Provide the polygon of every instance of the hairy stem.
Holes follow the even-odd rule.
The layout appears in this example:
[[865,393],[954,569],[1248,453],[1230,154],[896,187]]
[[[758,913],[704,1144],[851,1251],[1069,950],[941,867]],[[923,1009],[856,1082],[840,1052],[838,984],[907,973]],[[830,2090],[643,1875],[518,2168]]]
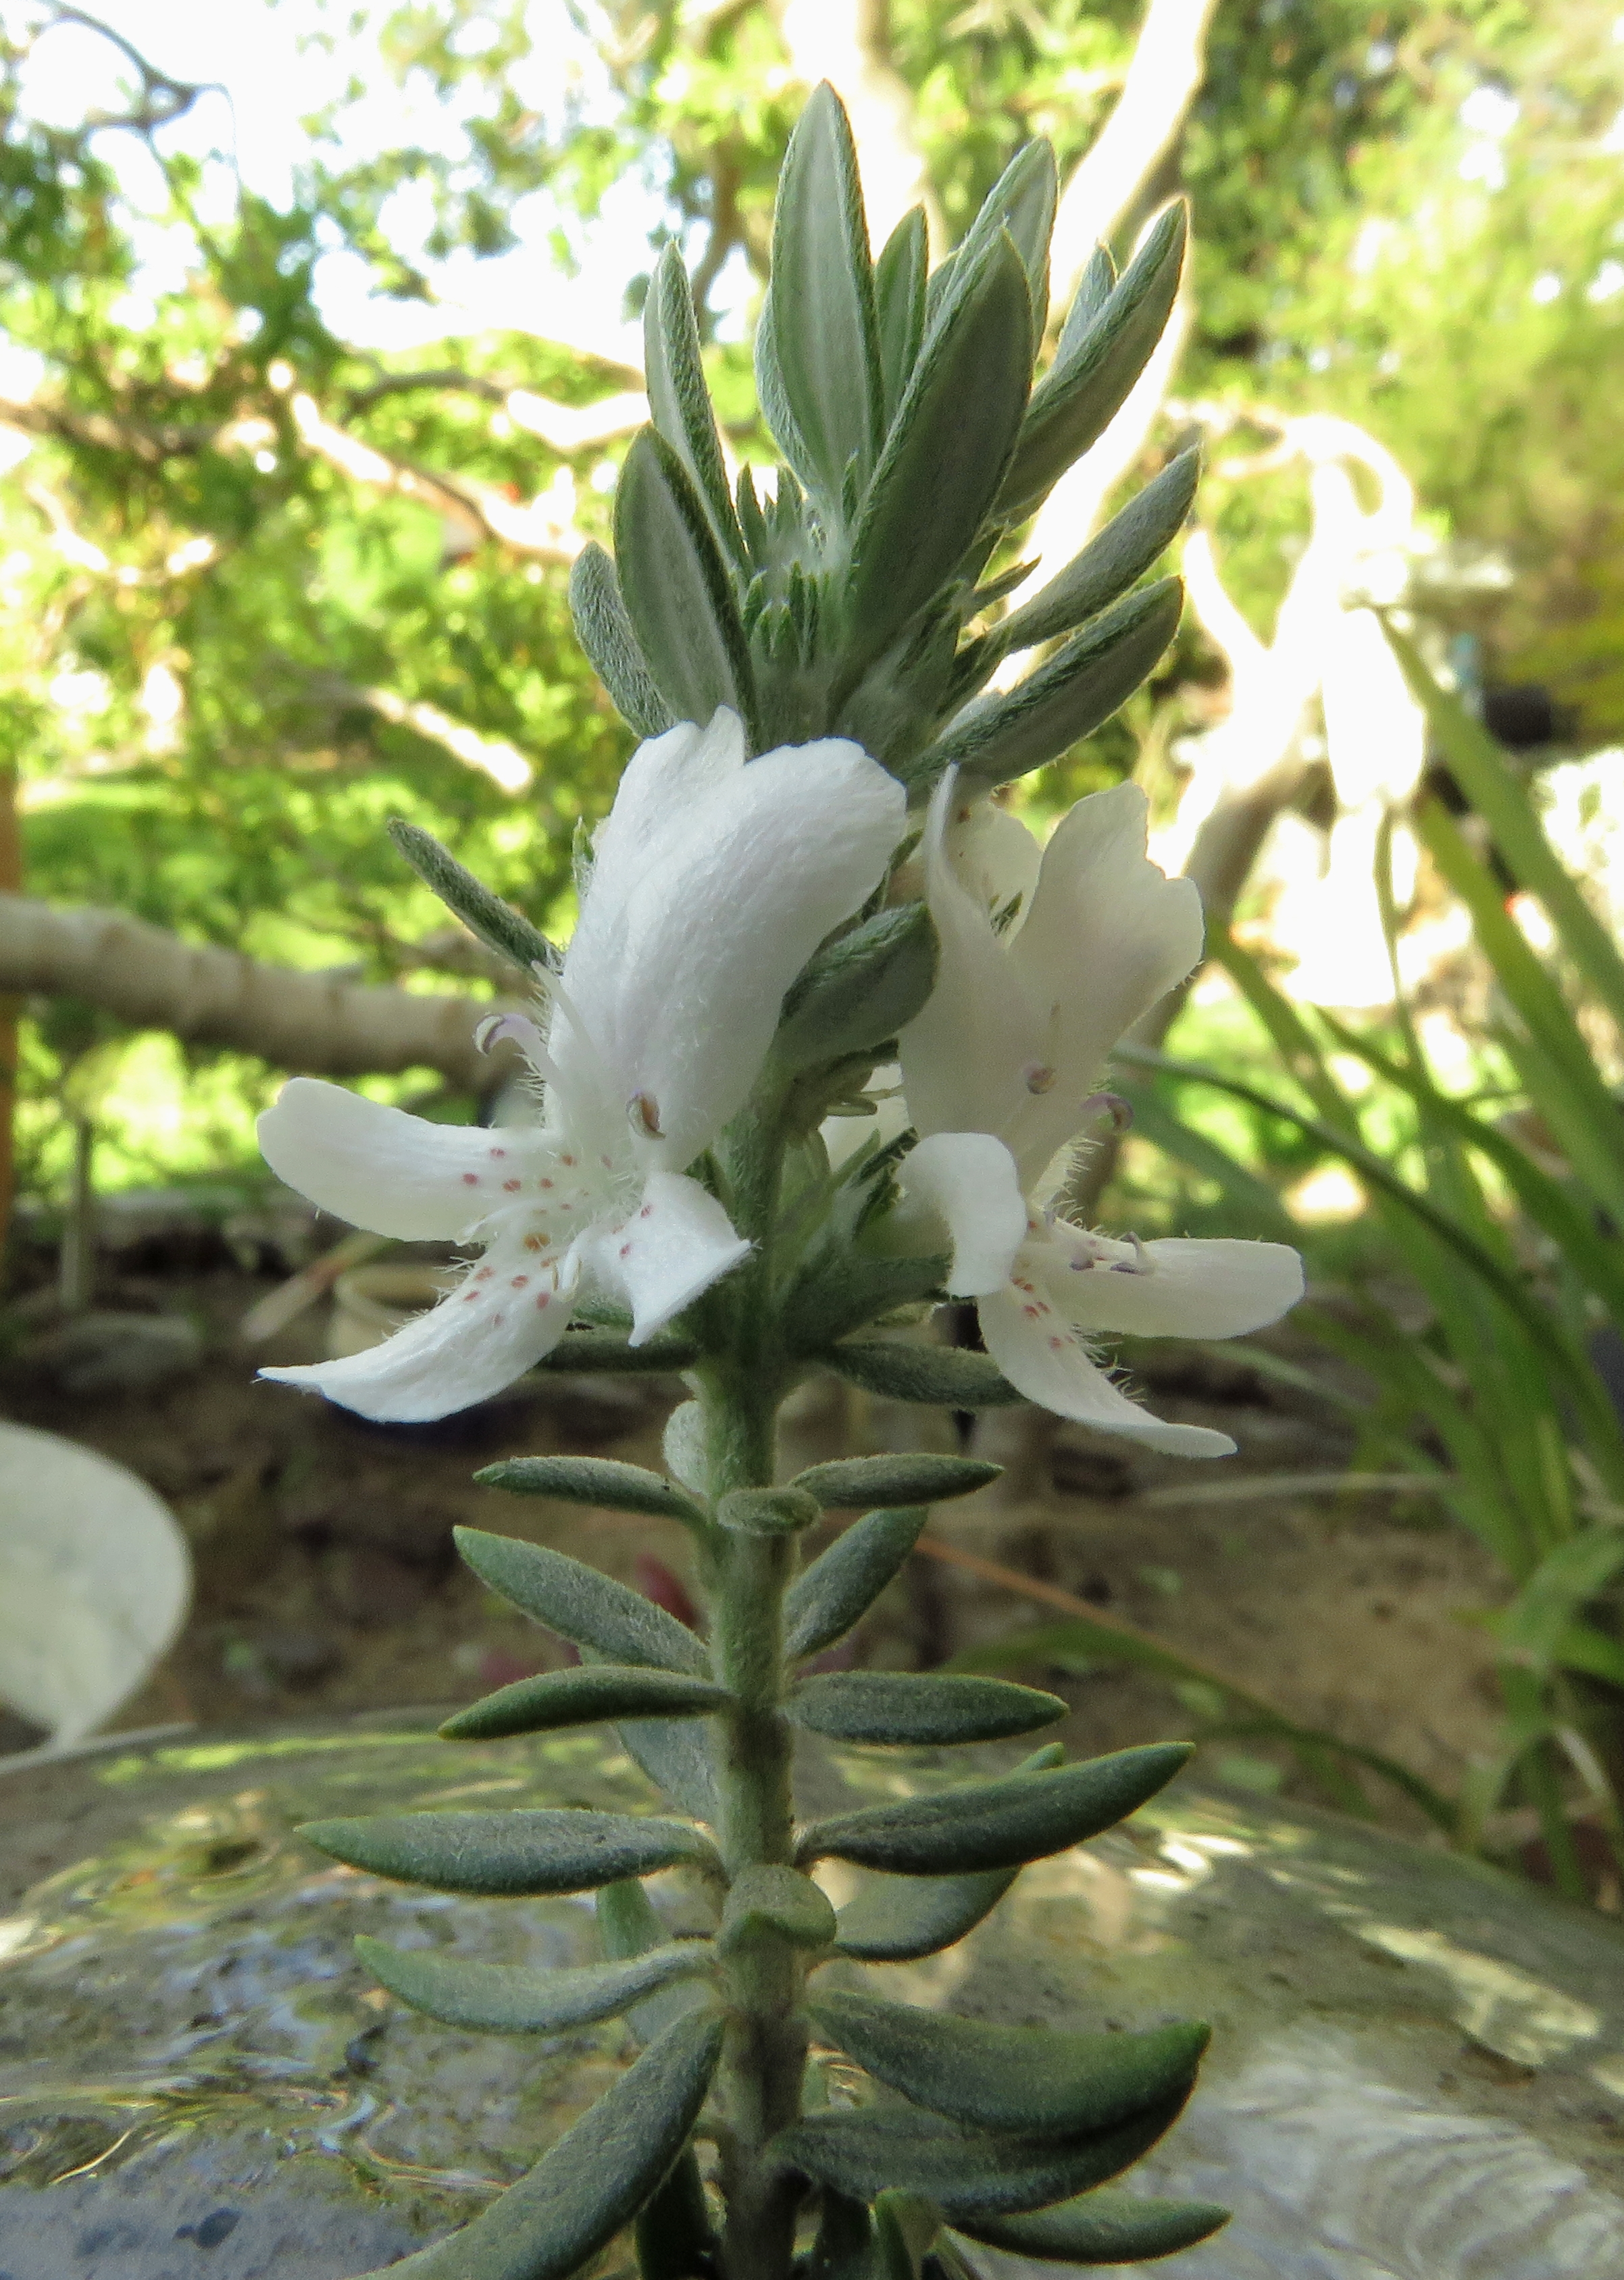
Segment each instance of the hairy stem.
[[[720,1848],[730,1880],[753,1867],[789,1865],[792,1844],[791,1744],[785,1715],[782,1600],[796,1562],[792,1537],[720,1530],[712,1568],[712,1651],[717,1675],[735,1698],[735,1707],[717,1729]],[[720,2083],[727,2119],[722,2182],[727,2207],[722,2260],[727,2280],[788,2280],[793,2256],[797,2191],[763,2159],[769,2140],[798,2117],[808,2040],[799,2006],[804,1966],[790,1941],[767,1933],[730,1955],[727,1968],[731,2014]],[[757,1247],[737,1285],[728,1350],[699,1372],[712,1498],[773,1484],[776,1411],[782,1390],[772,1329],[772,1275],[781,1155],[770,1132],[758,1126],[743,1135],[732,1161],[734,1220]]]

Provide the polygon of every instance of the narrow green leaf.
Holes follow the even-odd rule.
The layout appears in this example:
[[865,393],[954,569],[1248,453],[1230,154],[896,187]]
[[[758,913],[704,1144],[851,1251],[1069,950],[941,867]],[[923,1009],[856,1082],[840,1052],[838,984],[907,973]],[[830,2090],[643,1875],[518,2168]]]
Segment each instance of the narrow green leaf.
[[[914,1961],[955,1945],[988,1915],[1021,1873],[1018,1868],[958,1876],[921,1877],[873,1874],[864,1876],[857,1894],[838,1912],[836,1953],[855,1960],[871,1962]],[[1018,1775],[1047,1771],[1064,1761],[1064,1749],[1053,1743],[1038,1748],[1016,1768]]]
[[577,1891],[685,1863],[720,1868],[709,1839],[686,1823],[582,1809],[538,1808],[491,1812],[436,1812],[319,1821],[301,1825],[297,1833],[317,1848],[358,1869],[436,1890],[482,1896],[538,1896]]
[[389,2280],[565,2280],[589,2261],[655,2192],[681,2152],[697,2122],[720,2055],[723,2027],[716,2015],[696,2014],[675,2022],[550,2149],[533,2168],[461,2230],[388,2267]]
[[838,1913],[835,1950],[841,1956],[866,1962],[897,1962],[920,1960],[956,1945],[989,1914],[1012,1885],[1021,1871],[1017,1868],[958,1876],[873,1876]]
[[1114,2127],[1143,2111],[1188,2095],[1210,2036],[1206,2026],[1179,2023],[1137,2034],[1083,2034],[993,2025],[941,2011],[891,2003],[867,1995],[829,1993],[812,1997],[807,2007],[820,2031],[872,2075],[921,2107],[966,2124],[1030,2135],[1072,2138]]
[[544,1673],[507,1685],[446,1720],[438,1731],[450,1740],[486,1740],[525,1733],[550,1731],[603,1721],[643,1718],[697,1718],[727,1707],[731,1698],[727,1690],[697,1677],[641,1667],[595,1665]]
[[787,1712],[796,1724],[835,1740],[897,1745],[937,1746],[1012,1737],[1033,1731],[1066,1714],[1066,1703],[1050,1694],[995,1679],[858,1671],[817,1675],[802,1682],[788,1699]]
[[947,1254],[874,1255],[856,1248],[835,1233],[808,1260],[786,1293],[781,1316],[790,1352],[824,1359],[823,1349],[848,1331],[869,1325],[888,1314],[939,1296],[949,1265]]
[[735,1876],[728,1892],[717,1942],[723,1953],[735,1953],[767,1936],[781,1938],[804,1950],[815,1951],[829,1948],[835,1936],[836,1913],[813,1880],[789,1868],[767,1865],[746,1868]]
[[875,265],[874,285],[879,353],[883,395],[883,415],[888,427],[903,398],[916,364],[924,333],[928,256],[927,223],[923,207],[915,206],[897,223]]
[[921,1452],[834,1460],[812,1467],[796,1476],[793,1485],[826,1508],[858,1509],[881,1505],[897,1506],[927,1504],[971,1493],[998,1477],[1003,1467],[984,1461]]
[[1119,278],[1115,264],[1106,245],[1097,244],[1086,265],[1058,340],[1054,368],[1063,369],[1072,362],[1089,330],[1106,306]]
[[1559,1633],[1552,1651],[1552,1660],[1562,1668],[1577,1671],[1603,1680],[1615,1687],[1624,1689],[1624,1644],[1597,1629],[1593,1624],[1575,1622]]
[[1121,2190],[1104,2190],[1022,2216],[966,2218],[959,2228],[970,2238],[1020,2257],[1089,2266],[1112,2265],[1151,2261],[1197,2245],[1217,2232],[1228,2220],[1229,2212],[1216,2204],[1151,2199]]
[[1178,290],[1187,235],[1187,212],[1181,203],[1166,210],[1096,317],[1060,353],[1033,396],[998,502],[999,513],[1012,521],[1031,512],[1065,471],[1097,441],[1128,397],[1166,327]]
[[629,1960],[573,1969],[543,1969],[489,1964],[446,1955],[443,1952],[401,1951],[363,1935],[354,1942],[358,1959],[389,1991],[413,2008],[450,2025],[479,2031],[556,2033],[620,2014],[674,1981],[708,1976],[714,1968],[714,1951],[709,1942],[692,1940],[664,1945]]
[[[769,283],[757,320],[753,351],[756,389],[763,418],[794,474],[809,490],[818,488],[820,469],[794,416],[784,382],[777,344],[774,295]],[[788,512],[797,520],[799,493],[781,471],[770,514],[771,538],[782,541]]]
[[[1232,1734],[1241,1729],[1284,1743],[1292,1749],[1309,1777],[1328,1790],[1328,1762],[1342,1759],[1375,1773],[1417,1805],[1446,1835],[1454,1835],[1457,1819],[1448,1799],[1397,1760],[1324,1731],[1297,1724],[1267,1699],[1239,1686],[1223,1674],[1147,1635],[1103,1618],[1077,1616],[1064,1621],[1020,1629],[953,1658],[952,1670],[978,1671],[1033,1668],[1077,1656],[1148,1669],[1166,1679],[1186,1701],[1191,1689],[1201,1690],[1230,1712],[1224,1730]],[[1358,1809],[1354,1799],[1332,1796],[1345,1809]]]
[[876,1806],[814,1822],[804,1831],[795,1851],[798,1864],[834,1856],[897,1875],[931,1876],[1015,1866],[1062,1851],[1117,1824],[1166,1784],[1191,1754],[1191,1745],[1170,1744],[1130,1749],[1035,1776],[1017,1775]]
[[400,853],[428,887],[485,946],[527,974],[535,966],[554,968],[561,964],[561,955],[550,940],[505,902],[490,891],[427,831],[396,817],[388,823],[389,835]]
[[735,561],[743,562],[746,551],[735,512],[704,369],[690,281],[676,245],[668,243],[656,266],[644,307],[645,380],[654,426],[681,460],[707,512],[716,538]]
[[709,1731],[693,1719],[623,1719],[615,1727],[620,1742],[644,1774],[681,1814],[715,1827],[720,1823],[720,1809]]
[[638,643],[665,702],[677,719],[705,725],[720,705],[738,712],[754,738],[757,704],[748,649],[725,564],[687,471],[669,445],[650,428],[635,436],[621,469],[615,497],[615,553],[624,600]]
[[935,982],[937,951],[934,925],[923,902],[889,907],[817,953],[787,993],[773,1051],[776,1063],[786,1071],[797,1071],[863,1051],[891,1038],[921,1010]]
[[1548,1668],[1577,1618],[1624,1568],[1624,1527],[1592,1527],[1560,1544],[1545,1556],[1511,1603],[1495,1620],[1495,1631],[1503,1647],[1539,1668]]
[[624,1336],[573,1326],[539,1367],[552,1374],[567,1375],[604,1372],[618,1374],[668,1374],[688,1368],[697,1360],[698,1350],[693,1340],[658,1335],[637,1347],[629,1346]]
[[908,767],[910,790],[933,784],[949,766],[962,767],[966,794],[989,790],[1052,760],[1108,719],[1147,677],[1176,634],[1183,604],[1183,584],[1174,577],[1135,591],[1082,627],[1066,643],[1004,696],[980,699]]
[[969,1410],[1017,1403],[1023,1398],[986,1355],[951,1348],[896,1342],[848,1340],[834,1345],[817,1358],[838,1375],[881,1398]]
[[847,1634],[902,1568],[928,1516],[924,1508],[873,1511],[847,1529],[790,1586],[785,1600],[786,1660],[791,1663],[820,1652]]
[[855,148],[844,107],[827,81],[815,89],[792,134],[781,174],[774,220],[772,261],[774,347],[789,411],[812,458],[826,504],[839,511],[848,466],[855,460],[860,478],[872,467],[881,429],[881,377],[871,261]]
[[716,2269],[720,2245],[712,2228],[702,2176],[691,2146],[681,2153],[668,2177],[638,2215],[634,2232],[639,2280],[711,2280]]
[[1176,2118],[1181,2101],[1171,2101],[1105,2131],[1071,2141],[975,2133],[927,2114],[874,2107],[812,2114],[778,2136],[770,2149],[778,2162],[854,2199],[870,2198],[888,2188],[919,2194],[937,2205],[949,2220],[1026,2212],[1079,2192],[1116,2176],[1149,2150]]
[[1053,580],[995,628],[991,643],[1000,656],[1060,636],[1113,602],[1150,569],[1177,535],[1189,512],[1200,471],[1200,451],[1193,448],[1178,457],[1135,497]]
[[[640,1882],[630,1879],[602,1886],[595,1895],[595,1914],[599,1938],[606,1958],[612,1963],[625,1962],[658,1951],[669,1943],[669,1936]],[[651,2044],[676,2021],[708,2003],[707,1991],[689,1979],[676,1979],[636,2005],[627,2013],[627,2023],[635,2037],[642,2044]]]
[[850,686],[920,611],[935,597],[959,568],[994,502],[1018,432],[1029,389],[1032,351],[1031,311],[1026,276],[1012,243],[1002,233],[977,260],[945,321],[931,333],[891,428],[855,535],[845,597],[846,641],[843,652]]
[[1436,684],[1412,641],[1384,618],[1384,631],[1448,760],[1451,771],[1476,813],[1487,821],[1497,849],[1522,886],[1543,902],[1565,950],[1620,1025],[1624,1025],[1624,957],[1553,849],[1533,803],[1498,746],[1457,698]]
[[817,1523],[821,1513],[817,1503],[796,1486],[775,1489],[743,1489],[725,1494],[717,1506],[717,1518],[723,1528],[751,1535],[781,1536],[794,1533]]
[[473,1476],[480,1485],[497,1488],[512,1494],[544,1497],[560,1501],[677,1520],[686,1525],[704,1528],[706,1515],[697,1503],[670,1482],[650,1470],[628,1463],[581,1456],[560,1455],[510,1459],[487,1466]]
[[673,724],[673,714],[655,683],[627,616],[612,558],[596,542],[589,542],[572,565],[568,589],[570,607],[578,640],[611,699],[633,729],[644,739],[659,735]]
[[872,2280],[872,2222],[866,2202],[848,2199],[827,2188],[820,2193],[819,2223],[804,2280]]
[[1021,259],[1028,280],[1032,312],[1032,337],[1035,344],[1042,341],[1047,322],[1049,295],[1049,258],[1058,195],[1057,166],[1053,148],[1046,140],[1035,139],[1020,148],[988,195],[954,258],[960,274],[1002,231],[1007,231]]
[[577,1646],[595,1650],[608,1660],[700,1675],[710,1675],[704,1645],[688,1628],[636,1592],[580,1562],[549,1548],[461,1527],[453,1535],[464,1562],[494,1591]]

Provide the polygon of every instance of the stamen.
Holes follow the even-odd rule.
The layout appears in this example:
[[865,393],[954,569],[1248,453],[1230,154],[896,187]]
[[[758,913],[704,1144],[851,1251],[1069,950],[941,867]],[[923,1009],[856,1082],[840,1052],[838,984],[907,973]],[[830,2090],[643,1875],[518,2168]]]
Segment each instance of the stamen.
[[512,1013],[488,1015],[479,1022],[474,1031],[475,1049],[488,1055],[499,1042],[514,1042],[536,1072],[551,1076],[552,1066],[546,1051],[546,1042],[537,1026],[522,1014]]
[[1058,1071],[1050,1065],[1035,1060],[1026,1064],[1021,1072],[1026,1089],[1033,1095],[1043,1095],[1051,1090],[1057,1081]]
[[645,1091],[639,1090],[633,1093],[627,1104],[627,1113],[634,1130],[650,1138],[659,1139],[666,1137],[659,1124],[658,1105],[653,1097]]
[[1143,1242],[1135,1233],[1129,1232],[1121,1239],[1132,1247],[1135,1254],[1133,1260],[1117,1260],[1112,1262],[1110,1271],[1135,1275],[1148,1275],[1155,1273],[1155,1266]]

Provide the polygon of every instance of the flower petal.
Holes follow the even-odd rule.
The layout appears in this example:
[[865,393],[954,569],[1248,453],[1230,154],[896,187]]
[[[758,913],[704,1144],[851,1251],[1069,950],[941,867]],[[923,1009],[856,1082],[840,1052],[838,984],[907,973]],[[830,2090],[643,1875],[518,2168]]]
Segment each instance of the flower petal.
[[[639,1101],[633,1141],[645,1165],[680,1173],[744,1102],[771,1043],[785,991],[823,937],[877,886],[906,820],[903,787],[852,743],[836,739],[774,751],[745,765],[741,740],[726,748],[715,723],[700,746],[676,748],[674,732],[640,751],[607,827],[562,976],[564,997],[549,1037],[566,1114],[576,1124],[578,1091],[606,1105],[624,1131],[627,1104]],[[616,823],[622,800],[635,793],[635,828]]]
[[985,1347],[1010,1383],[1035,1404],[1099,1430],[1129,1437],[1154,1450],[1197,1458],[1233,1454],[1235,1444],[1226,1436],[1211,1429],[1158,1421],[1130,1400],[1089,1358],[1075,1332],[1040,1295],[1012,1285],[979,1299],[978,1311]]
[[435,1123],[322,1081],[295,1077],[258,1121],[258,1144],[276,1176],[333,1215],[371,1231],[404,1239],[453,1239],[462,1235],[509,1199],[506,1182],[532,1178],[553,1156],[554,1145],[538,1128],[463,1127]]
[[1044,851],[1039,881],[1027,916],[1009,937],[1009,957],[1030,998],[1053,1023],[1048,1054],[1058,1074],[1052,1090],[1027,1105],[1011,1140],[1030,1180],[1074,1136],[1079,1102],[1094,1085],[1112,1047],[1137,1020],[1190,973],[1202,956],[1204,928],[1199,894],[1192,881],[1166,878],[1146,853],[1148,804],[1139,786],[1127,782],[1080,800],[1059,823]]
[[620,1227],[596,1230],[581,1244],[582,1260],[596,1280],[629,1302],[635,1323],[628,1344],[641,1346],[712,1283],[747,1257],[752,1246],[736,1235],[721,1204],[696,1181],[680,1175],[656,1172],[649,1176],[639,1210]]
[[1002,1142],[981,1131],[935,1134],[924,1139],[905,1157],[897,1175],[904,1196],[904,1220],[915,1216],[909,1205],[946,1223],[954,1254],[945,1286],[956,1296],[977,1296],[1005,1287],[1028,1229],[1028,1210],[1012,1157]]
[[951,770],[934,794],[925,834],[927,897],[939,942],[936,983],[922,1011],[900,1035],[900,1056],[910,1117],[923,1135],[965,1130],[1004,1134],[1029,1097],[1025,1073],[1042,1067],[1047,1052],[1045,1013],[1029,994],[993,926],[988,904],[961,879],[948,841],[958,795]]
[[[1298,1254],[1287,1245],[1232,1239],[1171,1239],[1153,1241],[1137,1252],[1128,1244],[1110,1244],[1114,1259],[1092,1263],[1074,1240],[1078,1231],[1056,1225],[1056,1255],[1043,1261],[1042,1281],[1046,1291],[1071,1321],[1084,1330],[1217,1339],[1234,1336],[1278,1320],[1304,1295],[1303,1267]],[[1083,1246],[1102,1249],[1099,1238],[1082,1238]]]
[[451,1414],[497,1392],[543,1358],[562,1338],[573,1311],[573,1290],[559,1290],[521,1246],[506,1244],[490,1253],[450,1295],[376,1346],[327,1363],[262,1370],[262,1377],[321,1393],[335,1403],[377,1421],[420,1422]]

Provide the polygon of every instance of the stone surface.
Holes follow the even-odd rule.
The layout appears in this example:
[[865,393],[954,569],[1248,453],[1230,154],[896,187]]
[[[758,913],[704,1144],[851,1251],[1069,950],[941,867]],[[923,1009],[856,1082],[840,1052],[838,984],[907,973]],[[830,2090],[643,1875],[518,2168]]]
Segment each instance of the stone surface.
[[[254,1734],[131,1737],[0,1778],[7,1913],[0,1929],[0,2270],[11,2280],[344,2280],[461,2222],[571,2122],[625,2059],[618,2024],[532,2042],[459,2034],[405,2013],[373,1989],[350,1953],[356,1931],[510,1960],[571,1964],[593,1953],[586,1901],[457,1902],[335,1868],[291,1833],[309,1815],[412,1806],[558,1802],[648,1808],[652,1796],[625,1757],[589,1733],[455,1750],[420,1715]],[[1410,1848],[1332,1816],[1178,1788],[1112,1836],[1030,1869],[988,1924],[948,1956],[850,1979],[988,2018],[1123,2028],[1190,2014],[1212,2020],[1214,2045],[1192,2108],[1136,2178],[1228,2201],[1236,2217],[1219,2239],[1156,2268],[1175,2280],[1594,2280],[1624,2269],[1624,1948],[1618,1929],[1445,1855]],[[807,1768],[808,1806],[898,1791],[897,1754],[852,1752]],[[668,1877],[654,1891],[675,1929],[697,1927],[694,1896]],[[918,1758],[905,1780],[935,1786],[943,1761]],[[1038,2271],[977,2249],[987,2272]]]

